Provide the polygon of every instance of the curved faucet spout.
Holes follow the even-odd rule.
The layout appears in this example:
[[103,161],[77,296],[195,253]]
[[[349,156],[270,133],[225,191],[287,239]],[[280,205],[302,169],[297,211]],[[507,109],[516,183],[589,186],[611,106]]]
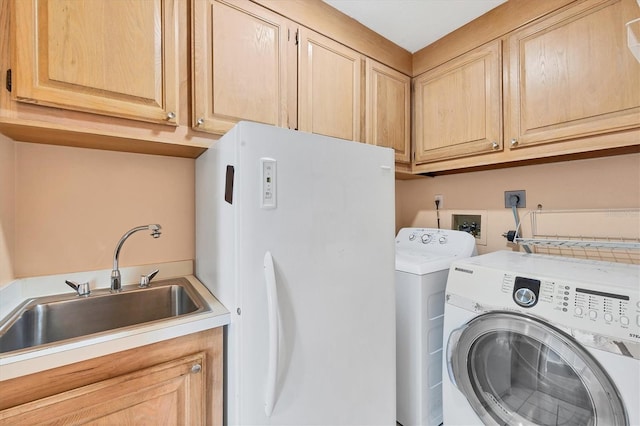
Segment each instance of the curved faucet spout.
[[151,225],[146,225],[135,227],[126,232],[120,239],[117,244],[114,252],[113,263],[113,267],[111,275],[111,292],[117,292],[121,291],[121,276],[118,263],[119,261],[119,254],[124,243],[133,233],[144,230],[150,230],[152,238],[158,238],[161,234],[161,226],[158,224],[149,224]]

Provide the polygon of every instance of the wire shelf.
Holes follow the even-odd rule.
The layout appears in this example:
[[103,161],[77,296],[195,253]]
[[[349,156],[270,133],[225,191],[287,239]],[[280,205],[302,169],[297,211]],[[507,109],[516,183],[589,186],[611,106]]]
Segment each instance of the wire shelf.
[[[596,209],[592,210],[561,210],[551,211],[537,210],[526,213],[530,218],[530,226],[531,238],[518,237],[513,241],[520,245],[528,247],[535,253],[636,264],[640,264],[640,209],[611,209],[607,210]],[[585,234],[584,230],[589,230],[590,234]]]

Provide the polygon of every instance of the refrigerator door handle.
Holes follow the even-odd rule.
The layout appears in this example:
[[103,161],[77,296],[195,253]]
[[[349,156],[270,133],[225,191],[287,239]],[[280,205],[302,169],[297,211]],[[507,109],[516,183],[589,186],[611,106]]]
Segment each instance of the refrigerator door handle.
[[269,325],[269,342],[268,365],[265,398],[265,413],[267,417],[270,417],[273,411],[276,399],[277,372],[278,368],[279,348],[279,319],[280,315],[278,303],[277,291],[273,259],[271,253],[267,251],[264,257],[264,270],[266,285],[267,301]]

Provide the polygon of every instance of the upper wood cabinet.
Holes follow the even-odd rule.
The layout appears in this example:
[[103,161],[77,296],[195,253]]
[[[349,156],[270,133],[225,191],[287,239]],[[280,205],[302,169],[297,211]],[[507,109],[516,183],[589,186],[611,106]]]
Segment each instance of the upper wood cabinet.
[[498,151],[502,149],[502,116],[501,41],[497,40],[484,45],[419,76],[414,79],[415,135],[415,163],[432,162]]
[[12,95],[14,100],[131,119],[176,125],[179,113],[178,106],[178,25],[177,0],[130,0],[108,1],[44,0],[21,1],[12,2],[15,28]]
[[301,26],[299,30],[298,87],[298,110],[299,130],[355,141],[364,141],[361,134],[363,123],[362,97],[363,76],[362,72],[363,56],[339,43]]
[[[571,139],[595,136],[640,126],[640,66],[626,46],[625,23],[638,17],[639,7],[634,0],[589,0],[558,14],[528,26],[509,35],[507,39],[508,53],[506,94],[505,99],[505,137],[512,148],[526,147]],[[575,141],[576,147],[583,144],[588,147],[588,142]]]
[[411,78],[393,69],[370,58],[366,58],[365,66],[366,88],[366,143],[393,148],[395,152],[395,162],[409,163],[411,150],[410,144],[411,136],[410,120],[411,116],[410,107],[410,98]]
[[296,60],[295,29],[290,21],[255,4],[247,1],[194,0],[192,4],[192,49],[192,100],[193,110],[192,125],[199,130],[220,134],[224,134],[239,120],[248,120],[283,127],[296,128]]

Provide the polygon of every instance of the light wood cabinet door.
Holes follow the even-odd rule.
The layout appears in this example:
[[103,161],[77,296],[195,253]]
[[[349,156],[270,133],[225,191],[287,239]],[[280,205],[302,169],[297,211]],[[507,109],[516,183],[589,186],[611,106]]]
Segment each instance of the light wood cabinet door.
[[[634,58],[626,45],[625,23],[638,17],[640,11],[635,0],[617,0],[613,1],[589,0],[558,14],[517,31],[508,37],[508,60],[506,76],[505,111],[505,137],[512,148],[517,148],[597,135],[640,127],[640,65]],[[574,145],[587,144],[579,139]],[[547,149],[555,150],[552,143]]]
[[365,64],[366,68],[365,74],[366,78],[366,143],[393,148],[395,152],[395,158],[396,162],[410,163],[410,98],[411,78],[393,69],[370,58],[366,58]]
[[162,424],[179,425],[204,425],[206,421],[205,416],[206,377],[203,369],[205,354],[199,353],[132,373],[110,379],[21,405],[0,412],[0,424],[54,424],[131,425],[143,424],[156,425]]
[[178,117],[178,66],[177,62],[178,0],[97,0],[89,1],[67,0],[17,0],[12,3],[14,9],[13,96],[15,100],[124,118],[176,125]]
[[295,31],[290,21],[247,0],[224,1],[210,0],[193,0],[192,7],[193,36],[192,73],[193,125],[195,129],[223,135],[240,120],[245,120],[292,128],[296,128],[296,58]]
[[502,150],[502,102],[501,41],[497,40],[484,45],[415,78],[414,82],[415,130],[415,163],[432,162],[494,152]]
[[363,122],[362,111],[363,80],[362,65],[364,57],[357,52],[302,26],[299,30],[298,103],[299,130],[355,141],[362,141]]

